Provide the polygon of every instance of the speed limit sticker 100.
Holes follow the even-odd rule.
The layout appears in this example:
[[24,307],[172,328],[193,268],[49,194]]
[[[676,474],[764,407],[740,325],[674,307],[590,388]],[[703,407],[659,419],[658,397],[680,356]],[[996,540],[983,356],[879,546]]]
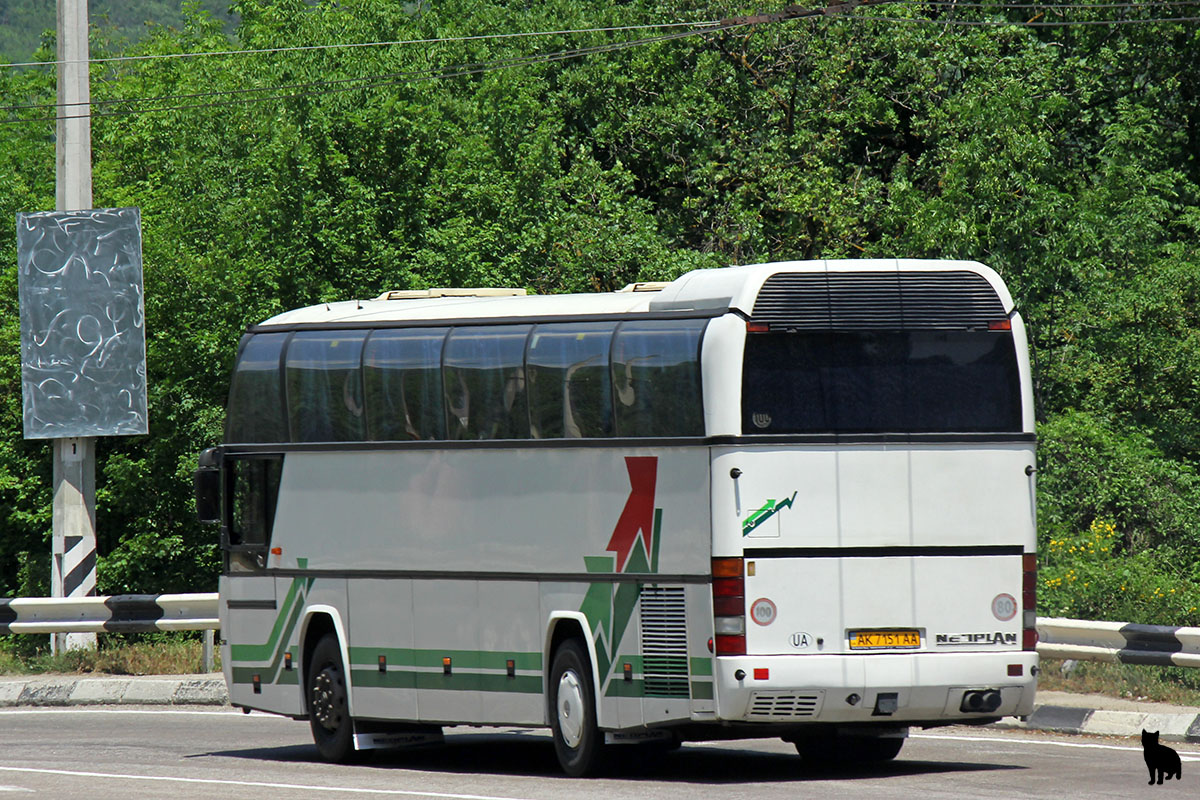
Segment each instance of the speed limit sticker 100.
[[777,615],[777,607],[772,601],[766,598],[761,598],[754,601],[751,606],[750,615],[752,620],[757,624],[763,626],[770,625],[775,619]]

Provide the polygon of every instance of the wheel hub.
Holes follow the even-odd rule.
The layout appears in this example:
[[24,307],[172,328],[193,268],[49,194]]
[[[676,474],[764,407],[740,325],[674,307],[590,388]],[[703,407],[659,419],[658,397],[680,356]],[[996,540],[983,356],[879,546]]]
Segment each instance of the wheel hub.
[[584,709],[585,697],[581,680],[574,671],[568,670],[561,676],[558,687],[556,707],[559,732],[565,744],[571,748],[576,748],[580,744],[583,734],[585,713]]
[[340,727],[342,719],[342,710],[345,704],[345,696],[340,684],[332,670],[325,668],[314,678],[312,697],[312,713],[321,726],[327,730],[334,731]]

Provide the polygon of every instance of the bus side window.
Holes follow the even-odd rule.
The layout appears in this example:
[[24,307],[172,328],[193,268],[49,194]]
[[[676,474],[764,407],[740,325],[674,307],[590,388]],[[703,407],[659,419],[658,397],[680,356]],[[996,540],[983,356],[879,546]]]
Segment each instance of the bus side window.
[[614,338],[612,353],[612,378],[616,415],[616,436],[625,437],[698,436],[704,433],[699,355],[700,341],[707,320],[649,320],[621,323]]
[[367,408],[368,438],[373,441],[446,439],[446,433],[441,374],[441,355],[448,328],[422,329],[383,330],[372,333],[365,347],[363,361],[364,385]]
[[534,438],[566,438],[609,437],[613,434],[612,400],[609,361],[614,325],[609,323],[539,324],[530,337],[526,363],[529,391],[531,434]]
[[246,336],[243,342],[232,380],[227,411],[227,423],[225,441],[229,443],[274,443],[287,441],[286,418],[283,406],[279,371],[281,351],[288,337],[287,333],[266,333]]
[[525,344],[532,326],[528,325],[460,327],[451,332],[444,351],[443,372],[448,434],[451,440],[524,439],[530,436],[526,395],[524,361]]
[[228,525],[228,544],[239,549],[264,549],[268,546],[273,525],[282,469],[282,458],[278,456],[263,457],[231,457],[226,460],[229,492]]
[[289,425],[292,442],[324,442],[357,441],[364,439],[363,405],[360,367],[363,344],[366,335],[365,331],[303,331],[295,334],[288,344],[285,370]]

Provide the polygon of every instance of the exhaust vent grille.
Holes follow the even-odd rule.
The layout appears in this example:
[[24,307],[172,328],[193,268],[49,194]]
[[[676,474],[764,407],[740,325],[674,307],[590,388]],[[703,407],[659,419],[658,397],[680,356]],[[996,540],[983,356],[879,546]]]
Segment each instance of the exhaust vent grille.
[[683,587],[672,587],[641,586],[640,620],[643,667],[644,695],[654,697],[689,697],[686,617]]
[[814,717],[819,713],[823,699],[823,692],[800,693],[790,692],[756,692],[752,694],[747,718],[759,720],[788,720]]

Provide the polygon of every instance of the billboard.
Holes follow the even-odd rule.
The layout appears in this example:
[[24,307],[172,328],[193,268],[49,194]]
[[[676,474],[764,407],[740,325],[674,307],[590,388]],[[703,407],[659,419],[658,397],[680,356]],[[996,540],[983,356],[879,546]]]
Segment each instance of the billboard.
[[140,211],[135,208],[17,214],[17,229],[24,434],[26,438],[59,438],[144,434],[148,432]]

